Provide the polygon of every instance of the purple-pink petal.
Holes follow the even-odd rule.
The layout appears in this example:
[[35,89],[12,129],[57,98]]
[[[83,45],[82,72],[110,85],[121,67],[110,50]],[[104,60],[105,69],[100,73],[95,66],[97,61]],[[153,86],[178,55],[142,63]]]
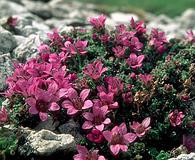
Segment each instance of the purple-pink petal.
[[44,112],[39,112],[39,116],[42,121],[46,121],[48,118],[48,114]]
[[97,125],[94,127],[100,131],[103,131],[104,127],[104,124],[99,124],[101,125]]
[[67,109],[70,108],[74,107],[71,101],[67,100],[66,100],[62,103],[62,107]]
[[93,105],[93,104],[91,100],[86,100],[84,103],[84,107],[83,105],[82,109],[87,109],[92,107]]
[[79,154],[84,155],[88,154],[88,151],[86,147],[85,146],[77,145],[76,147]]
[[150,121],[151,121],[150,117],[145,118],[142,122],[142,125],[146,128],[150,125]]
[[114,145],[110,145],[110,149],[113,154],[114,155],[118,155],[118,154],[120,150],[120,145],[118,144]]
[[50,111],[56,111],[60,109],[60,107],[56,102],[52,102],[49,108]]
[[69,107],[68,109],[67,107],[67,113],[68,115],[72,115],[76,114],[79,110],[78,110],[73,107]]
[[104,138],[109,142],[111,142],[112,138],[112,132],[108,131],[104,131],[103,134]]
[[110,124],[111,122],[112,121],[108,118],[106,118],[103,123],[104,124]]
[[91,121],[85,121],[83,125],[82,124],[82,129],[90,129],[94,126],[93,125]]
[[80,96],[83,101],[85,101],[88,96],[90,92],[90,89],[85,89],[81,91]]
[[89,112],[85,112],[84,114],[83,112],[83,116],[86,120],[90,121],[93,121],[94,117],[94,115],[93,114]]
[[38,114],[38,111],[35,106],[33,106],[29,108],[29,113],[34,114]]
[[124,138],[127,143],[131,143],[135,141],[137,137],[136,134],[132,133],[128,133],[124,135]]

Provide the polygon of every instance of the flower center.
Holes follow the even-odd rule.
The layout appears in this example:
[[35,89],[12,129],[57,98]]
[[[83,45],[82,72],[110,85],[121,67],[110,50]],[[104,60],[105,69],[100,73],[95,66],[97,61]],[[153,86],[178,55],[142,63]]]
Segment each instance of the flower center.
[[137,63],[137,59],[133,59],[132,58],[131,63],[132,66],[137,65],[138,61]]
[[140,134],[144,132],[145,130],[145,128],[141,125],[134,131],[139,134]]
[[88,156],[87,154],[86,160],[97,160],[98,158],[98,156],[93,154],[93,153],[89,151]]
[[123,144],[123,140],[124,142],[123,137],[123,136],[119,134],[114,134],[112,137],[111,144],[114,145],[119,144]]
[[48,103],[40,100],[38,100],[37,103],[36,107],[38,111],[43,112],[47,112],[48,108]]
[[98,125],[102,124],[103,118],[101,115],[98,115],[94,117],[94,124]]
[[75,98],[71,101],[73,102],[75,108],[79,110],[81,110],[83,106],[83,102],[81,98],[77,97],[79,98]]

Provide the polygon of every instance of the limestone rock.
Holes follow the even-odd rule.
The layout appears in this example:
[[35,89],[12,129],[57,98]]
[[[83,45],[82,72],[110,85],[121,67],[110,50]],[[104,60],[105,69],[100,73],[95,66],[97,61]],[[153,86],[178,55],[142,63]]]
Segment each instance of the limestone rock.
[[75,148],[75,141],[73,136],[69,134],[55,134],[54,132],[47,130],[44,129],[38,132],[30,130],[26,128],[23,129],[23,134],[25,138],[25,142],[24,144],[19,146],[18,150],[20,154],[20,155],[27,156],[34,154],[34,155],[41,156],[48,156],[53,154],[57,152],[63,151],[63,152],[68,154],[68,152],[73,151]]
[[0,3],[0,17],[10,16],[22,13],[26,13],[27,11],[27,9],[23,6],[14,2],[13,2],[6,0],[1,0]]
[[135,22],[136,21],[139,19],[137,15],[128,13],[114,12],[110,14],[110,16],[112,20],[118,24],[123,23],[127,24],[128,23],[130,22],[131,18],[134,18]]
[[16,46],[16,41],[13,35],[9,32],[1,28],[0,29],[0,52],[5,53],[7,53],[13,50]]
[[38,54],[37,48],[41,43],[41,41],[40,36],[36,35],[32,34],[34,35],[31,35],[22,43],[16,48],[14,49],[13,54],[14,57],[20,60],[26,60],[31,58],[35,58],[39,53]]
[[168,160],[195,160],[195,153],[192,153],[188,154],[182,154],[180,155],[176,158],[171,158]]
[[195,28],[195,9],[188,9],[184,12],[183,13],[179,19],[178,19],[181,23],[182,27],[187,29],[191,28]]
[[0,91],[1,91],[5,90],[7,85],[6,84],[5,82],[7,77],[11,75],[13,72],[13,66],[12,61],[10,57],[10,54],[9,53],[7,54],[0,55]]

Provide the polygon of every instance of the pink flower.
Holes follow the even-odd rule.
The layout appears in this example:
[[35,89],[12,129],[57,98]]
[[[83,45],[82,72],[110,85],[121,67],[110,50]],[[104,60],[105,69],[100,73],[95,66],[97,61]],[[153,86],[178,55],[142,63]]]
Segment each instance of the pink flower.
[[101,61],[99,60],[94,61],[92,64],[87,65],[84,69],[84,74],[88,75],[89,76],[93,79],[96,80],[100,78],[102,74],[103,73],[108,70],[106,69],[108,68],[103,68],[103,65]]
[[183,120],[184,116],[183,112],[180,112],[176,109],[168,115],[170,122],[173,127],[175,127],[181,124],[182,122],[182,118]]
[[165,35],[165,32],[160,32],[156,29],[152,29],[151,34],[151,41],[150,39],[149,45],[154,46],[154,47],[159,53],[163,53],[164,52],[166,48],[165,47],[166,42],[167,44],[167,39]]
[[188,150],[188,151],[192,152],[195,151],[195,137],[192,135],[183,135],[183,144]]
[[90,18],[90,20],[89,21],[92,26],[96,29],[99,30],[104,28],[105,27],[105,23],[106,17],[103,15],[99,15],[101,16]]
[[127,27],[123,24],[120,24],[116,26],[116,31],[121,34],[125,33],[127,31]]
[[148,117],[144,119],[141,124],[138,122],[133,121],[133,124],[129,126],[131,127],[129,128],[132,128],[138,137],[141,137],[145,135],[146,133],[151,127],[149,127],[151,119],[149,118],[151,117]]
[[115,109],[119,107],[118,102],[114,102],[114,93],[111,92],[107,93],[106,93],[102,91],[103,92],[101,92],[98,94],[103,104],[103,105],[107,105],[109,109]]
[[50,54],[51,52],[50,51],[50,47],[46,44],[41,44],[38,48],[38,52],[41,54]]
[[110,38],[111,37],[107,34],[103,34],[105,35],[102,35],[98,38],[100,39],[102,43],[105,43],[109,42]]
[[96,129],[92,129],[92,130],[88,135],[87,133],[87,137],[86,135],[87,139],[91,141],[91,142],[100,143],[102,142],[104,138],[102,132]]
[[189,100],[190,98],[190,96],[188,95],[181,95],[180,99],[185,102]]
[[111,92],[115,94],[116,95],[123,90],[124,86],[120,78],[116,77],[108,76],[110,77],[106,77],[105,80],[107,82],[108,86],[108,92]]
[[140,68],[142,66],[142,62],[144,59],[144,55],[139,55],[138,57],[135,53],[131,53],[128,59],[127,60],[127,64],[133,68],[134,69]]
[[[59,100],[56,94],[57,94],[58,86],[53,80],[52,82],[50,82],[48,87],[47,90],[44,90],[39,88],[33,89],[34,91],[34,97],[30,97],[26,99],[26,103],[30,106],[29,111],[29,113],[34,114],[39,114],[39,116],[42,121],[46,121],[48,117],[48,111],[56,111],[60,109],[60,107],[57,103],[58,99]],[[35,83],[34,85],[36,85]],[[44,83],[43,85],[45,85]]]
[[78,53],[82,54],[80,55],[85,55],[87,53],[86,49],[88,42],[89,41],[84,41],[78,40],[78,41],[74,43],[76,49]]
[[132,103],[133,101],[133,97],[132,92],[126,92],[128,93],[124,93],[123,92],[122,97],[125,103]]
[[6,122],[8,119],[8,114],[6,109],[5,106],[2,106],[0,112],[0,122]]
[[139,77],[144,83],[146,85],[153,79],[152,75],[148,74],[139,74]]
[[195,43],[195,36],[192,30],[189,31],[185,33],[187,33],[186,37],[189,42]]
[[70,115],[74,115],[80,111],[84,109],[92,108],[93,104],[91,100],[86,100],[89,95],[90,91],[90,89],[86,89],[82,90],[79,96],[78,95],[77,91],[75,89],[71,88],[69,89],[68,90],[68,96],[69,100],[65,100],[62,104],[62,107],[67,109],[67,114]]
[[91,112],[87,112],[83,113],[83,116],[87,121],[86,120],[82,126],[83,129],[90,129],[94,127],[99,130],[102,131],[103,131],[105,125],[107,125],[111,123],[111,120],[108,118],[106,118],[106,114],[108,113],[108,106],[105,106],[101,107],[93,107],[92,110],[92,114]]
[[135,22],[133,18],[132,18],[130,22],[131,27],[136,30],[137,35],[138,34],[142,34],[146,33],[146,28],[144,24],[144,21]]
[[16,26],[18,22],[18,19],[19,18],[15,17],[10,16],[7,20],[7,24],[12,27],[15,27]]
[[59,48],[63,47],[62,37],[60,35],[57,30],[58,29],[54,29],[53,32],[54,33],[47,33],[47,35],[50,40],[51,41],[50,46],[54,46]]
[[127,130],[126,125],[127,124],[123,123],[119,126],[115,126],[111,131],[104,131],[103,134],[104,138],[109,142],[110,146],[110,150],[114,156],[118,155],[119,151],[121,150],[125,152],[127,152],[128,148],[127,144],[134,142],[136,138],[136,135],[133,133],[127,133]]
[[112,48],[112,50],[117,57],[120,58],[124,56],[126,49],[126,47],[116,46],[118,47]]
[[96,150],[88,151],[88,150],[85,146],[77,145],[76,147],[79,154],[74,155],[73,159],[76,160],[106,160],[104,156],[101,156],[97,153],[100,151]]
[[141,50],[143,46],[143,45],[139,40],[137,37],[132,37],[129,44],[128,43],[129,48],[130,46],[131,52],[141,51]]
[[73,44],[69,41],[66,41],[64,44],[65,47],[61,49],[64,51],[66,52],[64,53],[69,53],[73,55],[75,55],[77,53],[75,48]]
[[137,75],[133,72],[132,72],[129,77],[134,80],[138,79],[137,78]]
[[64,44],[65,47],[61,49],[64,51],[73,55],[76,55],[78,53],[82,55],[84,55],[88,52],[84,49],[87,47],[88,42],[87,41],[83,41],[79,40],[77,42],[73,43],[69,42],[71,41],[66,41]]

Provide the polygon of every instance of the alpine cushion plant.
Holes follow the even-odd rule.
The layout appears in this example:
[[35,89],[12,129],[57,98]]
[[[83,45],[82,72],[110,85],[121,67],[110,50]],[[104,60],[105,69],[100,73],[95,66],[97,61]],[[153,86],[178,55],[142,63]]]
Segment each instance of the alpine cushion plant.
[[127,60],[127,64],[134,69],[139,68],[142,66],[142,62],[144,59],[144,55],[139,55],[138,57],[135,53],[131,53],[128,59]]
[[76,155],[72,158],[75,160],[107,160],[103,157],[105,156],[99,156],[98,153],[99,151],[98,150],[88,151],[88,150],[87,148],[83,146],[77,145],[77,150],[79,154]]
[[118,155],[119,151],[121,150],[125,152],[127,152],[128,148],[127,144],[134,142],[136,138],[136,135],[133,133],[127,133],[127,128],[125,123],[121,123],[123,124],[120,124],[120,126],[116,126],[110,131],[104,131],[103,133],[104,137],[110,144],[110,150],[114,156]]
[[103,131],[104,129],[104,125],[107,125],[111,123],[111,120],[108,118],[106,118],[106,114],[110,111],[108,111],[108,106],[104,105],[106,106],[98,107],[93,107],[92,109],[92,113],[88,112],[83,113],[83,116],[87,121],[86,120],[82,126],[83,129],[89,129],[93,128],[93,126],[100,131]]
[[63,101],[62,106],[62,107],[67,109],[67,114],[69,115],[73,115],[82,110],[83,109],[88,109],[92,107],[93,105],[92,101],[90,100],[86,100],[87,96],[88,97],[90,90],[91,89],[86,89],[82,90],[79,96],[78,95],[77,91],[73,88],[71,88],[67,90],[68,98],[71,100],[67,100]]
[[178,112],[178,110],[175,110],[169,114],[169,118],[171,125],[175,127],[176,126],[180,125],[182,123],[182,119],[184,118],[183,112]]
[[193,135],[195,134],[194,123],[194,113],[190,106],[190,104],[194,97],[195,71],[194,66],[195,53],[193,37],[193,32],[188,32],[186,40],[182,40],[172,39],[168,41],[164,32],[154,29],[149,33],[143,21],[135,22],[132,18],[129,25],[120,24],[113,30],[107,30],[105,24],[106,17],[102,15],[94,18],[90,18],[89,22],[92,26],[91,30],[74,29],[72,32],[59,33],[56,28],[52,33],[48,33],[48,41],[41,44],[38,48],[39,56],[24,63],[18,62],[14,64],[15,69],[13,75],[7,78],[8,89],[5,92],[5,96],[12,102],[7,106],[2,107],[0,114],[0,119],[1,123],[15,123],[19,125],[31,126],[31,121],[46,121],[49,115],[61,124],[63,124],[70,119],[75,121],[80,127],[79,131],[83,138],[77,146],[78,153],[71,157],[76,160],[133,159],[156,159],[159,157],[168,157],[173,156],[173,149],[181,145],[185,146],[188,151],[194,150],[194,143],[189,143],[189,139],[194,139]]
[[138,137],[141,137],[145,135],[146,133],[151,127],[149,127],[150,123],[150,117],[148,117],[144,119],[141,124],[139,122],[135,122],[133,121],[132,125],[129,126],[134,130],[134,131]]

